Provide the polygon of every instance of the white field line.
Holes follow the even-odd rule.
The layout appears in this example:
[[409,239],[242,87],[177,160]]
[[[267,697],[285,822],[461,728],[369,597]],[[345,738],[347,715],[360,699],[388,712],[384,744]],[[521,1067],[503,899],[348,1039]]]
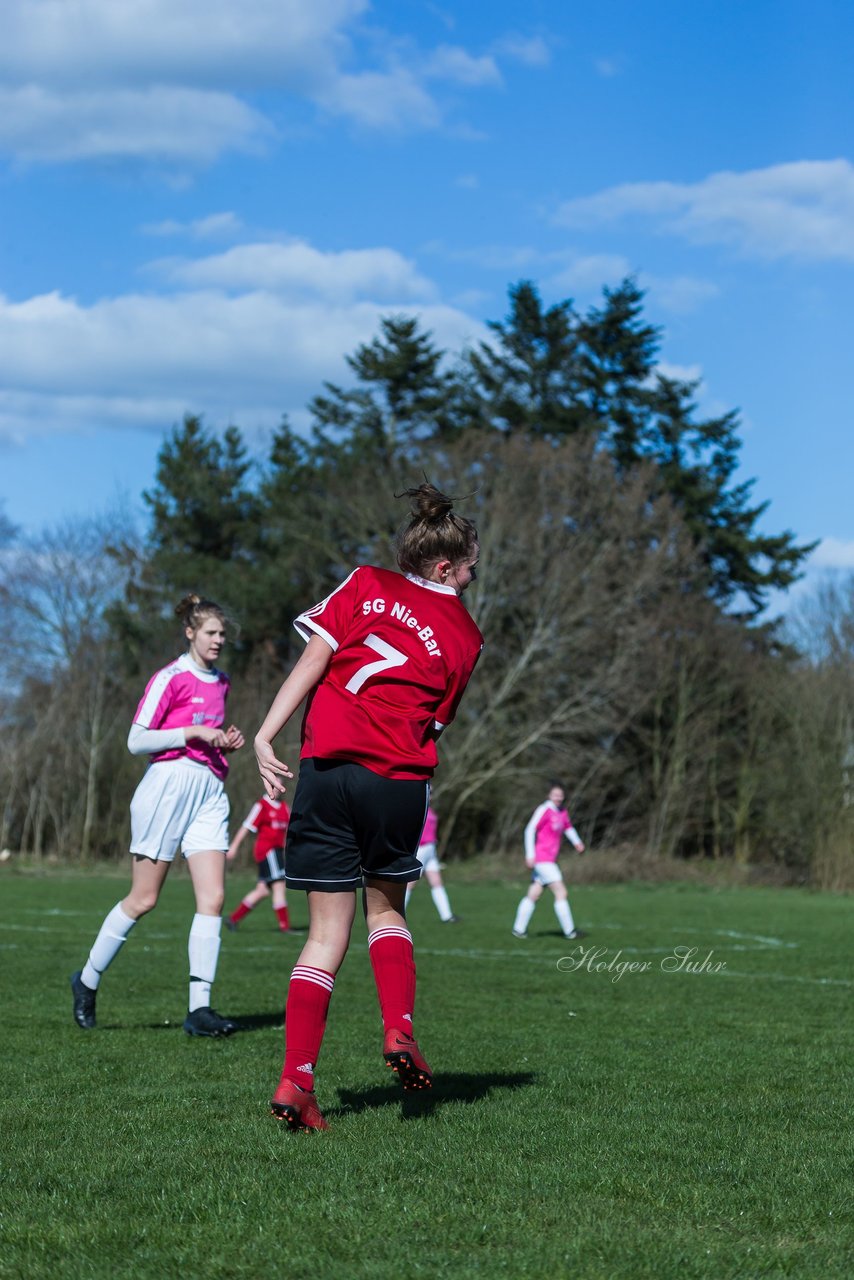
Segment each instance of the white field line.
[[[765,947],[778,948],[797,949],[800,944],[778,938],[726,929],[700,929],[692,927],[668,926],[669,932],[680,935],[687,934],[706,936],[710,935],[735,938],[761,943]],[[629,927],[623,922],[596,922],[595,930],[624,930]]]

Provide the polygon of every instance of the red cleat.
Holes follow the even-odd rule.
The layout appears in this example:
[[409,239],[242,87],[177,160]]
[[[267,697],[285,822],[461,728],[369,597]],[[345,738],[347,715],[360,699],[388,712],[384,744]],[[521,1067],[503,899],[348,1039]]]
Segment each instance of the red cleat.
[[306,1130],[327,1130],[329,1126],[318,1106],[315,1094],[304,1090],[288,1079],[282,1079],[270,1103],[271,1113],[275,1118],[284,1121],[291,1131]]
[[417,1091],[432,1088],[432,1070],[420,1052],[417,1042],[407,1033],[393,1028],[385,1033],[383,1053],[386,1063],[399,1078],[405,1091]]

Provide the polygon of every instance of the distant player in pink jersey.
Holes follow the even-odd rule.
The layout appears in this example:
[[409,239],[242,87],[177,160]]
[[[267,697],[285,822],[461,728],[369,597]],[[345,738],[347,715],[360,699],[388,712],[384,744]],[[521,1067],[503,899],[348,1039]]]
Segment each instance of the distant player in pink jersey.
[[[444,887],[436,847],[438,824],[438,818],[432,807],[428,807],[424,828],[422,832],[416,854],[431,889],[431,897],[443,923],[458,923],[459,919],[452,911],[447,893]],[[408,909],[411,896],[417,881],[407,884],[405,899],[405,905]]]
[[258,874],[258,886],[247,894],[225,922],[228,929],[233,931],[257,904],[272,893],[272,907],[278,921],[280,931],[289,932],[289,920],[285,887],[284,846],[290,812],[284,801],[269,799],[265,794],[253,807],[231,842],[226,857],[227,861],[234,860],[247,833],[256,834],[254,853]]
[[225,616],[219,605],[191,594],[176,607],[188,644],[187,652],[152,677],[134,716],[127,743],[132,754],[149,754],[151,761],[131,801],[132,884],[129,894],[108,913],[83,968],[71,977],[74,1019],[82,1029],[94,1029],[96,995],[103,974],[115,958],[136,922],[156,906],[163,883],[179,846],[187,862],[197,905],[189,936],[189,1008],[183,1029],[192,1036],[230,1035],[238,1025],[210,1008],[210,994],[219,954],[229,807],[222,783],[228,771],[227,755],[243,746],[243,735],[234,725],[224,728],[229,678],[214,666],[226,641]]
[[286,1004],[284,1066],[270,1109],[292,1129],[327,1129],[314,1093],[314,1076],[336,974],[348,949],[358,890],[363,886],[369,953],[382,1012],[385,1061],[398,1075],[405,1090],[428,1089],[433,1077],[414,1037],[412,1021],[416,986],[412,940],[404,916],[405,886],[422,874],[416,853],[427,810],[429,783],[437,762],[436,738],[454,716],[481,650],[482,636],[459,598],[474,577],[479,551],[475,525],[453,513],[453,503],[428,483],[406,493],[415,501],[412,519],[398,540],[399,573],[372,567],[357,568],[324,601],[300,615],[294,623],[308,645],[278,693],[254,744],[267,795],[275,798],[292,772],[274,754],[272,742],[306,698],[300,770],[286,846],[287,887],[307,890],[310,934],[291,977]]
[[563,786],[555,785],[549,790],[548,799],[535,810],[525,829],[524,837],[526,865],[531,869],[531,884],[526,896],[519,902],[513,927],[514,937],[525,938],[528,925],[545,886],[549,887],[554,895],[554,910],[564,935],[569,939],[584,937],[584,932],[575,928],[566,889],[557,861],[564,835],[571,842],[579,853],[583,853],[585,847],[573,825],[565,806],[566,795]]

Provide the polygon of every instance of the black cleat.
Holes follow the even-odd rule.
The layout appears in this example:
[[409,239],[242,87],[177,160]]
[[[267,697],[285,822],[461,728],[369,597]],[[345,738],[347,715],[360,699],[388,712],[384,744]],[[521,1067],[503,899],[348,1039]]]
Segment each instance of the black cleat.
[[226,918],[223,923],[224,923],[226,928],[231,932],[235,932],[237,929],[237,923],[230,919],[231,918]]
[[586,930],[575,929],[568,934],[564,935],[568,940],[575,940],[583,938],[587,936]]
[[451,916],[446,919],[442,921],[442,923],[451,924],[456,924],[461,922],[461,918],[453,913]]
[[71,977],[70,982],[73,994],[73,1015],[76,1022],[81,1029],[92,1029],[96,1027],[96,1020],[95,1009],[97,992],[84,984],[81,977],[82,971],[77,971]]
[[182,1027],[190,1036],[222,1037],[230,1035],[239,1029],[239,1024],[232,1020],[225,1018],[209,1006],[205,1006],[188,1013]]

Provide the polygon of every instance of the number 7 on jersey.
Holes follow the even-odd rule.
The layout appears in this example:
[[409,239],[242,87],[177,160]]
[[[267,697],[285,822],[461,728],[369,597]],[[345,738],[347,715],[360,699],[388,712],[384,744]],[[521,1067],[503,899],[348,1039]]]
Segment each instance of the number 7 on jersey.
[[402,666],[407,662],[408,656],[393,647],[374,633],[369,633],[364,642],[365,646],[382,655],[380,659],[363,664],[354,674],[344,687],[353,694],[357,694],[368,678],[382,671]]

